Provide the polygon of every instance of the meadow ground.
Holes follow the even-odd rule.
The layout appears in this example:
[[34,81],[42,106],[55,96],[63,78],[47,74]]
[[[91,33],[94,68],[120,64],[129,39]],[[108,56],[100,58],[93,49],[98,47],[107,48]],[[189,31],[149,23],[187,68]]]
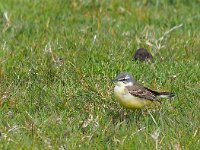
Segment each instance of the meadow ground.
[[[200,149],[200,143],[200,24],[200,1],[173,0],[165,1],[149,1],[143,0],[133,2],[129,0],[125,2],[119,0],[113,1],[94,1],[88,0],[84,1],[44,0],[8,0],[0,3],[0,114],[0,149],[132,149]],[[119,106],[113,95],[113,84],[111,80],[122,71],[128,72],[145,85],[159,91],[172,91],[177,94],[173,101],[164,100],[161,106],[156,109],[136,111],[132,110],[125,110]],[[145,47],[152,53],[155,59],[154,63],[148,64],[131,61],[133,54],[140,47]],[[122,110],[126,112],[125,117],[121,117]]]

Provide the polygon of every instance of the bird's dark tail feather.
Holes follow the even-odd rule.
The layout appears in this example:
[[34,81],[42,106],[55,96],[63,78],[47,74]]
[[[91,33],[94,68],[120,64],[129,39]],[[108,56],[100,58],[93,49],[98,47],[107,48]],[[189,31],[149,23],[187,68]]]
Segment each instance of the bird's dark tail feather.
[[175,93],[167,92],[160,92],[159,94],[158,92],[158,97],[163,98],[169,98],[170,99],[175,96]]
[[175,93],[169,92],[159,92],[152,90],[148,88],[145,88],[148,90],[153,93],[157,96],[161,98],[166,98],[170,99],[175,96]]

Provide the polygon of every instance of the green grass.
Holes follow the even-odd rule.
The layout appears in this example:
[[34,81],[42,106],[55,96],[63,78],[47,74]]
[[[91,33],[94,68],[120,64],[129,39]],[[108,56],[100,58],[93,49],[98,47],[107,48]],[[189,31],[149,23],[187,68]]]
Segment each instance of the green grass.
[[[199,0],[190,1],[174,0],[164,1],[149,1],[143,0],[135,2],[129,0],[125,2],[118,0],[114,1],[91,1],[37,0],[8,0],[0,4],[0,127],[0,149],[111,149],[199,149],[200,145],[200,80],[200,25]],[[164,100],[161,107],[155,110],[144,110],[140,111],[126,110],[126,115],[123,119],[120,114],[123,109],[115,100],[113,93],[114,84],[110,81],[119,73],[124,71],[128,72],[145,85],[159,91],[174,91],[177,95],[172,102]],[[140,47],[145,47],[154,54],[155,62],[151,64],[139,63],[131,60],[135,50]]]

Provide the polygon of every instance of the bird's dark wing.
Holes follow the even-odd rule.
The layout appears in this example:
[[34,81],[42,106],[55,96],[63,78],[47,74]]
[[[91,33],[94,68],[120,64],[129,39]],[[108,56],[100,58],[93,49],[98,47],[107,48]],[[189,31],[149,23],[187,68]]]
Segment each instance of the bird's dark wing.
[[146,88],[138,84],[137,85],[129,86],[127,86],[127,88],[130,94],[137,97],[142,98],[153,101],[155,100],[159,100],[157,98],[157,93],[154,93],[153,91]]

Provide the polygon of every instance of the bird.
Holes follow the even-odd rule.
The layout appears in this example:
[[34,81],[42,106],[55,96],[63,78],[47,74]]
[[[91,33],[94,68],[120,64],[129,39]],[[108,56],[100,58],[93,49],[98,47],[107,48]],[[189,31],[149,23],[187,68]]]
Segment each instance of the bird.
[[145,107],[149,105],[150,104],[159,102],[160,103],[161,103],[160,98],[166,98],[170,99],[175,96],[175,93],[169,92],[158,92],[150,89],[138,83],[137,82],[130,74],[124,72],[122,73],[121,73],[112,81],[116,83],[114,89],[114,94],[117,100],[122,107],[130,109],[140,109]]
[[134,60],[137,61],[143,61],[141,62],[148,61],[153,61],[153,56],[152,55],[147,49],[143,48],[139,48],[135,53],[133,57]]

